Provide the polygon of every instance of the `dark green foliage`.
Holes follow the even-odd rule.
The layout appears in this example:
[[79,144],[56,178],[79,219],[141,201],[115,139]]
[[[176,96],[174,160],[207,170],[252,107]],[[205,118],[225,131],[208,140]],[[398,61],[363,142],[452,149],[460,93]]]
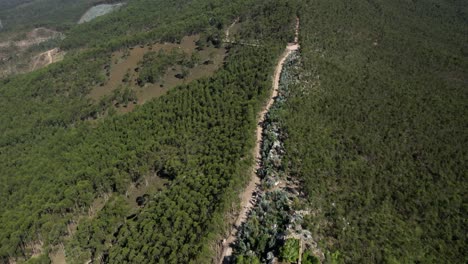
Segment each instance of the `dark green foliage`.
[[281,249],[280,250],[280,259],[285,262],[294,263],[296,262],[299,257],[299,250],[300,244],[299,246],[300,241],[297,239],[286,239],[285,243]]
[[[62,155],[81,141],[76,136],[87,130],[83,127],[67,132],[66,127],[88,117],[95,107],[83,98],[94,79],[98,79],[99,68],[103,61],[90,59],[93,53],[87,53],[33,73],[4,80],[0,87],[0,99],[2,111],[0,113],[1,132],[0,141],[0,158],[1,176],[0,193],[0,215],[0,257],[13,256],[28,251],[25,244],[39,240],[45,243],[56,243],[65,232],[67,222],[71,217],[71,212],[87,205],[94,196],[89,197],[89,185],[70,174],[67,168],[67,157]],[[80,67],[77,61],[85,62],[88,67]]]
[[263,131],[261,149],[261,169],[257,171],[258,176],[262,179],[260,194],[256,196],[256,203],[250,213],[246,222],[239,228],[233,254],[236,260],[240,257],[247,256],[256,256],[264,262],[269,262],[273,257],[279,253],[279,249],[284,243],[284,237],[288,232],[288,224],[295,227],[298,219],[296,218],[293,225],[294,216],[292,216],[293,209],[290,205],[291,194],[284,189],[275,187],[279,180],[284,180],[284,168],[282,161],[284,149],[281,143],[285,136],[284,132],[281,128],[281,112],[288,93],[288,82],[290,70],[290,66],[295,63],[296,55],[291,55],[286,59],[281,76],[281,80],[279,88],[279,95],[269,110],[263,123]]
[[326,1],[306,2],[300,10],[303,69],[299,71],[301,83],[292,89],[292,95],[287,103],[285,121],[289,137],[286,143],[291,172],[304,180],[304,189],[308,192],[311,207],[322,213],[308,219],[309,227],[324,247],[332,252],[338,249],[346,263],[383,263],[388,262],[415,263],[466,263],[466,226],[467,154],[468,139],[466,131],[468,94],[466,87],[468,63],[463,48],[468,41],[466,17],[466,4],[459,1]]
[[118,107],[120,106],[127,107],[129,103],[136,103],[137,99],[135,91],[126,85],[123,86],[121,85],[112,92],[112,94],[101,97],[98,103],[92,110],[89,114],[89,119],[95,119],[103,116],[107,113],[115,113],[115,108],[112,106]]
[[186,30],[191,34],[203,33],[203,40],[216,47],[220,47],[224,36],[223,29],[233,21],[235,17],[242,17],[243,29],[240,35],[243,40],[253,40],[259,43],[272,42],[277,45],[292,39],[294,33],[291,29],[294,23],[294,15],[296,11],[295,1],[271,0],[259,2],[253,1],[194,0],[190,1],[185,0],[165,1],[143,0],[135,0],[130,2],[118,11],[73,28],[61,46],[65,50],[83,47],[107,47],[113,49],[117,49],[122,42],[129,46],[140,44],[144,44],[149,41],[174,42],[181,40]]
[[268,192],[260,197],[257,205],[249,215],[248,221],[243,225],[241,227],[238,234],[238,239],[235,248],[236,255],[245,255],[252,252],[265,259],[268,252],[276,250],[276,247],[279,242],[278,236],[285,233],[286,229],[286,225],[289,221],[288,213],[289,208],[286,196],[284,193],[277,191],[275,192]]
[[163,49],[158,52],[149,52],[144,55],[143,60],[139,64],[140,69],[139,72],[139,76],[137,80],[138,84],[142,86],[146,83],[152,83],[159,82],[170,66],[177,65],[184,67],[188,67],[192,68],[196,62],[194,56],[190,57],[182,51],[174,50],[170,52],[165,52]]
[[[327,255],[332,262],[365,263],[399,262],[444,263],[466,262],[466,184],[467,137],[466,42],[466,4],[460,1],[303,1],[299,5],[283,0],[256,1],[186,0],[167,1],[134,0],[118,11],[85,24],[72,27],[61,46],[69,52],[64,61],[35,72],[0,80],[0,261],[31,255],[30,243],[41,241],[46,247],[64,243],[68,225],[86,213],[96,199],[110,193],[114,195],[95,218],[79,221],[77,231],[67,246],[69,260],[81,262],[94,258],[110,263],[207,263],[212,255],[210,244],[223,225],[222,214],[235,198],[237,190],[245,180],[252,144],[255,115],[271,83],[272,64],[287,40],[291,40],[295,12],[300,13],[303,68],[298,72],[300,84],[294,87],[282,113],[287,135],[288,171],[302,179],[312,208],[317,209],[317,215],[306,219],[313,234],[329,252],[342,252]],[[87,120],[101,116],[115,103],[126,104],[135,98],[125,87],[97,103],[86,98],[90,90],[104,81],[104,65],[109,64],[110,52],[126,47],[158,41],[176,41],[190,33],[203,33],[203,41],[219,47],[225,26],[240,16],[243,27],[238,36],[261,47],[233,46],[224,67],[213,76],[179,87],[125,115],[110,114],[91,125]],[[140,181],[148,173],[159,173],[172,181],[167,188],[154,196],[130,220],[122,198],[130,184]],[[77,18],[76,8],[70,16],[66,9],[59,17],[43,12],[50,20],[37,19],[39,25],[68,28],[68,22]],[[264,250],[268,249],[268,239],[260,235],[251,245]],[[245,253],[239,260],[252,262],[260,260]],[[146,76],[157,77],[162,71],[154,64],[156,70]],[[31,262],[48,263],[44,254]]]
[[32,258],[25,262],[25,264],[50,264],[51,262],[47,254],[40,254],[42,255]]
[[32,46],[28,48],[26,52],[27,54],[27,56],[29,56],[38,52],[46,51],[57,47],[58,46],[59,46],[61,39],[60,37],[56,37],[58,38],[53,38],[48,40]]
[[[129,45],[128,39],[106,27],[93,29],[96,25],[122,13],[118,12],[79,26],[68,34],[66,40],[81,40],[98,33],[95,44],[105,39],[106,44],[97,49],[69,50],[65,60],[38,71],[1,80],[0,87],[0,178],[0,261],[31,256],[30,243],[43,242],[45,251],[52,245],[67,243],[68,225],[78,221],[76,236],[66,246],[69,261],[100,258],[111,263],[133,262],[140,263],[166,261],[174,263],[182,263],[194,259],[204,262],[212,256],[208,244],[224,225],[221,220],[224,209],[236,199],[235,192],[245,180],[246,172],[251,163],[250,150],[252,146],[255,115],[270,86],[274,62],[280,50],[266,41],[264,47],[232,47],[223,69],[218,71],[215,76],[180,87],[126,115],[117,116],[108,110],[115,103],[125,104],[135,99],[134,95],[124,86],[112,95],[97,102],[86,98],[90,90],[104,81],[105,65],[109,64],[111,50]],[[198,24],[197,17],[207,4],[218,21],[224,21],[240,10],[248,10],[254,1],[212,1],[200,1],[190,1],[192,6],[181,9],[179,4],[155,0],[155,6],[163,7],[150,15],[175,14],[164,27],[143,36],[133,35],[128,38],[146,43],[169,36],[182,36],[194,32],[193,28],[220,28],[219,23]],[[165,172],[172,181],[168,188],[145,204],[136,217],[126,220],[126,210],[115,202],[123,196],[130,184],[140,181],[144,174]],[[95,199],[112,193],[116,197],[93,219],[82,219]],[[151,17],[130,16],[126,18],[130,24],[141,27],[139,20],[150,21]],[[86,121],[100,116],[106,116],[92,123]],[[77,42],[75,47],[83,47]]]
[[242,255],[238,257],[237,256],[235,264],[259,264],[261,263],[259,259],[255,256],[246,256]]
[[67,244],[66,250],[69,261],[76,263],[82,263],[95,258],[111,245],[113,234],[124,224],[125,218],[129,214],[129,209],[126,201],[121,196],[116,198],[111,198],[93,220],[88,220],[88,219],[81,221],[71,242]]
[[135,92],[130,88],[128,87],[121,87],[119,90],[119,88],[113,91],[112,97],[111,95],[112,100],[116,102],[115,104],[118,105],[122,104],[123,106],[127,106],[129,102],[136,101],[137,99]]
[[214,20],[219,21],[221,27],[230,21],[235,15],[236,10],[244,8],[251,4],[251,0],[242,4],[238,1],[202,0],[195,0],[191,1],[185,0],[164,1],[146,0],[129,1],[127,5],[113,13],[78,26],[72,29],[69,36],[64,42],[62,47],[67,49],[88,46],[103,46],[115,48],[117,43],[125,42],[129,46],[137,44],[144,44],[146,40],[150,39],[160,41],[165,41],[174,42],[181,39],[185,34],[183,33],[186,29],[189,34],[201,32],[218,32],[222,34],[217,23],[212,23]]
[[307,250],[308,251],[304,251],[304,253],[302,255],[302,262],[300,263],[307,264],[320,264],[320,260],[315,256],[314,257],[313,253]]
[[[227,200],[233,198],[224,191],[232,186],[238,186],[242,178],[235,179],[234,175],[241,175],[250,162],[239,162],[242,156],[246,156],[251,145],[245,139],[253,125],[247,114],[247,105],[258,107],[259,99],[266,93],[274,57],[265,49],[245,48],[232,50],[227,65],[210,79],[201,80],[175,90],[159,100],[144,106],[134,114],[151,129],[145,132],[139,123],[135,124],[135,129],[140,128],[139,135],[151,134],[142,138],[158,139],[152,144],[145,143],[148,149],[153,149],[153,154],[146,154],[153,156],[171,146],[177,154],[171,157],[165,155],[163,163],[153,163],[155,171],[164,168],[168,171],[173,170],[173,181],[170,188],[155,196],[143,210],[137,219],[129,221],[122,228],[116,237],[117,243],[109,250],[109,263],[138,263],[143,259],[150,263],[159,263],[163,260],[170,263],[185,263],[200,256],[206,249],[207,242],[206,238],[209,233],[214,231],[212,224]],[[243,71],[244,67],[250,71]]]
[[242,24],[243,29],[240,33],[241,39],[255,41],[260,44],[268,40],[272,41],[279,40],[283,42],[292,42],[294,38],[295,15],[297,7],[296,1],[284,1],[269,0],[265,1],[260,1],[253,7],[251,12],[242,14],[240,21]]

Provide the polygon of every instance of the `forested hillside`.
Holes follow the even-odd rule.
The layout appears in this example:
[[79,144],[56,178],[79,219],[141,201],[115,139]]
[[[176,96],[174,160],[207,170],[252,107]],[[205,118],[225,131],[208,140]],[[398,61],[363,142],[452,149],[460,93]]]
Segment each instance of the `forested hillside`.
[[340,258],[347,263],[465,263],[467,259],[466,223],[467,211],[467,127],[468,77],[467,45],[468,41],[467,4],[463,1],[361,1],[317,0],[303,3],[300,9],[301,25],[302,70],[298,71],[300,84],[295,86],[284,110],[284,122],[289,136],[286,142],[290,172],[301,178],[314,214],[308,219],[309,227],[324,248],[332,252],[339,251]]
[[[466,263],[467,171],[468,36],[467,5],[465,1],[297,0],[131,0],[115,12],[79,25],[75,23],[87,7],[97,3],[118,1],[0,0],[0,16],[5,34],[40,26],[66,31],[66,38],[56,38],[52,44],[67,53],[64,60],[32,72],[0,79],[0,259],[0,263],[215,263],[219,247],[237,209],[239,193],[248,181],[254,159],[252,154],[257,115],[269,94],[275,65],[286,44],[293,41],[297,15],[300,20],[300,50],[287,64],[288,71],[280,80],[287,83],[287,100],[283,98],[267,121],[270,130],[280,128],[281,161],[280,172],[300,184],[282,187],[305,195],[308,212],[304,218],[305,229],[312,231],[310,238],[326,256],[321,259],[333,263]],[[103,87],[110,77],[109,69],[118,63],[115,54],[146,47],[133,73],[140,81],[132,90],[154,83],[167,71],[179,64],[199,64],[183,52],[149,51],[155,45],[178,44],[186,36],[197,36],[196,49],[221,49],[224,60],[212,75],[169,89],[161,96],[122,113],[116,111],[117,106],[135,100],[135,94],[123,81],[107,97],[91,98],[90,91]],[[277,227],[268,212],[291,217],[290,207],[280,203],[281,210],[254,209],[266,217],[244,226],[241,234],[245,240],[263,242],[237,245],[241,261],[258,260],[248,249],[258,248],[262,255],[268,255],[267,233]],[[298,240],[289,240],[279,252],[283,259],[297,259]],[[225,41],[225,30],[235,21],[235,41]],[[251,239],[249,231],[261,226],[262,237]],[[308,251],[303,257],[312,264],[319,260]]]
[[[34,256],[30,261],[47,263],[49,254],[64,246],[67,263],[82,263],[91,260],[118,263],[126,262],[141,263],[142,259],[152,262],[184,263],[192,259],[204,264],[214,256],[215,239],[225,226],[224,211],[236,201],[236,193],[245,182],[248,169],[252,161],[250,150],[252,144],[255,115],[269,91],[275,60],[291,34],[294,22],[294,7],[286,1],[215,1],[205,0],[168,2],[167,1],[133,1],[117,12],[78,26],[70,31],[62,44],[68,53],[63,61],[34,72],[1,80],[0,91],[0,175],[1,179],[0,258],[2,262],[23,261]],[[224,28],[239,16],[246,28],[241,30],[244,40],[262,44],[255,47],[241,46],[225,46],[229,51],[223,68],[212,76],[177,88],[126,115],[116,115],[108,105],[87,98],[87,93],[105,80],[105,65],[109,64],[112,51],[134,45],[166,40],[179,41],[183,36],[196,33],[212,43],[220,42]],[[150,176],[167,181],[158,191],[139,197],[140,207],[134,207],[129,190],[136,186],[145,185]],[[128,27],[122,26],[127,33],[141,31],[141,35],[127,35],[101,25],[116,26],[115,21],[131,10],[147,10],[143,14],[124,17]],[[78,41],[94,34],[106,34],[107,39],[99,38],[86,50]],[[146,32],[141,23],[152,20],[162,22],[151,26],[156,30]]]
[[43,67],[51,63],[62,60],[63,56],[66,53],[58,47],[61,41],[75,25],[88,8],[103,1],[110,2],[115,0],[2,0],[0,3],[0,79],[13,75],[32,71]]

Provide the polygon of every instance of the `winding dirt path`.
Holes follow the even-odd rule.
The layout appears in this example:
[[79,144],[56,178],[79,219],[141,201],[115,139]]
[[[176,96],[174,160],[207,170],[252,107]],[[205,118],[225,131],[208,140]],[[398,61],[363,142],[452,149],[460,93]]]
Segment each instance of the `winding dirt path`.
[[230,42],[230,31],[236,24],[237,22],[238,24],[239,18],[235,18],[237,19],[225,30],[225,35],[224,42]]
[[53,58],[59,56],[60,52],[61,51],[57,48],[55,48],[42,53],[41,53],[34,57],[34,62],[32,68],[32,70],[35,70],[39,68],[44,67],[55,62],[56,60],[58,60]]
[[235,44],[243,45],[248,46],[258,47],[261,45],[257,43],[252,43],[236,40],[234,40],[230,39],[230,32],[235,25],[239,22],[239,18],[235,18],[237,19],[225,30],[225,36],[223,40],[224,43]]
[[53,63],[53,59],[51,53],[54,51],[52,50],[51,50],[47,52],[48,58],[49,61],[48,61],[47,65]]
[[[276,66],[272,86],[273,86],[273,90],[266,104],[258,115],[256,131],[256,143],[254,148],[255,164],[251,172],[251,179],[248,185],[242,193],[241,204],[241,210],[230,234],[227,238],[223,240],[222,247],[222,254],[219,260],[220,264],[224,263],[226,257],[231,257],[233,249],[232,245],[235,241],[238,228],[247,220],[248,214],[255,204],[256,203],[254,193],[257,190],[260,183],[260,179],[257,174],[257,170],[261,167],[261,154],[260,149],[262,140],[263,128],[262,124],[275,99],[278,95],[281,72],[282,72],[283,66],[286,60],[291,53],[299,49],[298,39],[299,29],[299,18],[296,19],[295,36],[293,43],[288,43]],[[227,29],[227,36],[229,31]]]

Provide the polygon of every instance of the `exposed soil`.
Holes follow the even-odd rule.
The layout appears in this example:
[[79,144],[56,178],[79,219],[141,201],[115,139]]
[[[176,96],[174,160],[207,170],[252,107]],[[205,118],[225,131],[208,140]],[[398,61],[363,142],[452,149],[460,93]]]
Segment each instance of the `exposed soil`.
[[230,42],[230,38],[233,34],[234,36],[234,32],[237,32],[238,28],[239,17],[225,30],[225,35],[224,42]]
[[241,194],[241,210],[235,222],[234,227],[227,238],[223,240],[222,247],[222,253],[218,262],[221,264],[229,257],[232,255],[233,247],[232,249],[233,244],[236,240],[237,229],[246,221],[248,214],[255,204],[255,198],[254,194],[260,183],[260,179],[257,174],[257,170],[261,167],[261,154],[260,149],[262,140],[263,128],[262,124],[266,115],[273,104],[275,99],[278,95],[280,77],[284,63],[289,55],[294,51],[299,49],[298,39],[299,29],[299,19],[297,19],[295,31],[295,43],[289,43],[281,56],[275,69],[272,87],[273,85],[273,90],[266,104],[262,109],[258,116],[256,131],[256,143],[254,149],[255,165],[251,172],[251,179],[248,185]]
[[[136,92],[138,104],[142,104],[151,99],[161,96],[171,88],[203,77],[207,77],[211,75],[222,66],[226,52],[223,48],[219,49],[212,47],[207,47],[198,52],[202,62],[190,70],[188,76],[184,79],[180,79],[174,76],[181,71],[181,66],[170,67],[160,81],[153,84],[149,83],[142,87],[136,86],[136,78],[139,76],[136,70],[145,53],[152,51],[156,51],[163,50],[168,52],[174,49],[178,49],[190,55],[196,50],[195,42],[199,39],[198,35],[184,37],[180,44],[168,43],[137,46],[125,51],[120,51],[116,52],[112,55],[110,69],[110,74],[107,81],[101,86],[96,87],[90,92],[89,97],[95,100],[99,100],[103,96],[109,95],[123,83],[124,76],[128,73],[130,74],[129,83],[131,88]],[[135,105],[129,103],[128,107],[119,107],[119,112],[127,112],[132,111]],[[209,59],[212,63],[207,64],[202,63]]]
[[2,42],[0,42],[0,48],[16,47],[24,50],[30,47],[41,43],[53,38],[61,37],[62,33],[46,28],[40,27],[41,28],[36,28],[26,34],[25,38],[18,40],[14,40],[14,38],[9,39]]
[[31,51],[30,48],[48,40],[62,37],[62,33],[41,27],[26,33],[17,33],[4,36],[0,43],[0,78],[13,74],[29,72],[40,68],[63,59],[64,53],[57,49],[53,49],[45,52]]
[[66,264],[66,260],[65,253],[63,246],[61,246],[54,252],[49,254],[49,258],[50,258],[52,264]]
[[34,57],[31,63],[31,69],[32,71],[46,66],[55,62],[57,62],[63,60],[65,53],[58,48],[55,48],[42,53],[41,53]]

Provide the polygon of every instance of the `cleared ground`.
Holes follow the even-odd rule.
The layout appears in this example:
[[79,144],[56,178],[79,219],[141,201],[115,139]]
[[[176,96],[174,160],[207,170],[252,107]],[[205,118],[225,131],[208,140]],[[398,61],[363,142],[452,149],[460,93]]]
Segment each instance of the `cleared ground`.
[[49,41],[53,41],[63,37],[62,33],[43,27],[39,27],[27,32],[18,33],[3,35],[0,39],[0,78],[13,74],[23,73],[32,71],[46,66],[54,62],[62,60],[64,53],[57,48],[53,48],[49,47],[50,50],[46,50],[45,46],[40,47]]
[[[96,87],[90,92],[89,97],[97,101],[104,96],[111,95],[114,90],[125,84],[129,86],[135,93],[137,97],[137,104],[142,104],[149,100],[160,96],[167,92],[170,88],[201,78],[210,76],[218,69],[222,66],[226,52],[225,48],[205,47],[201,50],[197,50],[196,42],[200,39],[199,35],[185,36],[179,44],[169,43],[162,44],[142,45],[125,50],[119,51],[112,54],[111,63],[108,70],[108,77],[106,82]],[[175,76],[183,71],[180,65],[170,66],[160,81],[153,83],[147,83],[141,88],[137,83],[139,64],[146,53],[153,51],[157,52],[161,50],[168,52],[177,49],[189,55],[191,55],[196,52],[199,58],[199,63],[192,68],[189,69],[188,74],[185,78],[179,78]],[[131,103],[124,107],[122,106],[118,108],[119,112],[127,112],[133,110],[135,104]]]

